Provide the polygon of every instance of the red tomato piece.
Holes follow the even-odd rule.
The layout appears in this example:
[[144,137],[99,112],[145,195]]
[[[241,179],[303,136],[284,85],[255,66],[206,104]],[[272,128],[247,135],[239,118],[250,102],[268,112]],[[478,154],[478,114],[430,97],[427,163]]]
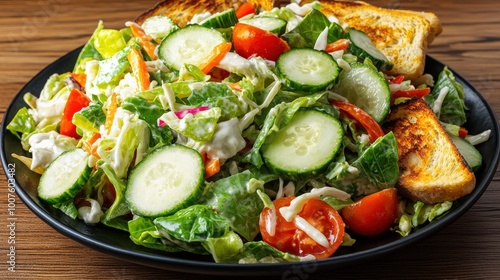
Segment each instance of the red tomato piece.
[[362,198],[358,201],[346,207],[341,210],[341,215],[345,223],[353,233],[363,236],[373,236],[378,235],[388,230],[394,222],[397,216],[398,206],[398,198],[396,188],[390,188],[375,193]]
[[256,13],[255,12],[255,9],[252,3],[246,2],[238,8],[237,8],[235,12],[238,19],[239,19],[247,15]]
[[399,90],[392,94],[391,98],[394,100],[394,99],[403,97],[412,98],[414,97],[421,98],[430,93],[431,91],[432,90],[428,87],[424,88],[422,88],[406,90]]
[[385,134],[380,125],[367,113],[360,108],[350,103],[341,101],[334,100],[329,102],[330,104],[340,109],[340,111],[347,115],[348,117],[353,119],[357,121],[360,125],[364,127],[368,134],[371,142],[374,142],[377,138],[381,137]]
[[286,42],[274,34],[270,32],[248,24],[241,23],[237,23],[234,27],[232,35],[234,50],[240,55],[246,58],[256,55],[269,60],[276,61],[281,54],[289,50],[290,48]]
[[314,255],[318,259],[326,258],[332,255],[339,247],[343,239],[345,226],[340,215],[335,209],[325,202],[316,198],[312,198],[307,201],[298,215],[323,234],[327,239],[329,243],[327,247],[324,247],[315,241],[301,229],[297,228],[293,220],[289,222],[285,220],[279,211],[281,207],[289,206],[294,197],[285,197],[272,201],[276,212],[276,224],[274,236],[267,231],[267,225],[273,217],[271,209],[266,207],[262,212],[260,216],[260,222],[259,224],[262,238],[265,242],[278,249],[298,256]]
[[82,138],[76,131],[76,126],[72,122],[73,115],[90,104],[90,100],[84,93],[77,89],[73,89],[70,94],[63,110],[61,121],[60,130],[60,134],[78,139]]

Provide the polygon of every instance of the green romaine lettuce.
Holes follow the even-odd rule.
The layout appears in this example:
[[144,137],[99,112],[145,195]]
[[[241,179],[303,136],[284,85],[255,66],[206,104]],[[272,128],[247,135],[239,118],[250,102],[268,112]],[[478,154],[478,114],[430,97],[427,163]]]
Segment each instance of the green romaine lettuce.
[[218,107],[221,111],[220,117],[221,121],[228,120],[232,118],[242,116],[247,112],[248,108],[247,104],[240,101],[238,98],[227,85],[218,83],[208,83],[200,90],[193,90],[192,94],[187,98],[189,104],[195,107],[206,105],[210,106],[212,108]]
[[16,114],[12,120],[7,126],[7,128],[9,131],[20,139],[22,138],[21,135],[25,133],[30,133],[34,131],[36,125],[34,120],[32,116],[28,113],[28,109],[26,107],[22,107]]
[[154,147],[165,144],[170,144],[173,140],[173,136],[169,127],[167,126],[159,127],[157,122],[159,118],[163,115],[164,111],[161,106],[154,102],[149,102],[145,99],[141,97],[137,96],[135,97],[129,97],[125,99],[121,105],[123,108],[138,115],[140,119],[144,120],[148,125],[151,132],[151,138],[150,147]]
[[254,239],[259,232],[259,217],[264,206],[257,192],[259,189],[263,191],[265,183],[277,179],[275,175],[246,170],[246,171],[218,180],[208,186],[203,196],[207,204],[213,207],[218,213],[229,221],[232,229],[249,241]]
[[313,48],[319,35],[328,27],[328,35],[327,42],[330,43],[342,38],[343,34],[343,30],[341,26],[336,23],[330,21],[323,13],[316,9],[312,9],[294,29],[284,35],[284,36],[291,48]]
[[442,89],[446,87],[448,88],[448,92],[442,103],[440,112],[436,112],[440,121],[456,125],[461,127],[466,121],[466,116],[465,112],[466,108],[464,99],[465,97],[463,86],[456,81],[452,72],[446,67],[445,67],[438,77],[436,84],[431,93],[424,97],[426,102],[432,107],[433,107]]
[[148,248],[160,250],[170,252],[178,252],[182,250],[176,246],[171,246],[167,243],[162,241],[162,237],[154,224],[152,219],[141,217],[135,219],[128,222],[128,230],[130,233],[130,238],[135,244],[143,246]]

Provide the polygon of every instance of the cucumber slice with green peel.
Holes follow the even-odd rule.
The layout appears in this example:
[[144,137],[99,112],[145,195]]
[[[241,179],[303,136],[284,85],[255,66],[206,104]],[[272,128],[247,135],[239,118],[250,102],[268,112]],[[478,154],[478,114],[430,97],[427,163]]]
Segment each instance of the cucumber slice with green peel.
[[283,84],[292,90],[309,92],[313,93],[324,89],[330,86],[336,82],[341,70],[336,61],[330,55],[323,51],[305,48],[296,48],[298,49],[293,49],[281,55],[276,63],[276,69],[278,77],[282,80]]
[[225,40],[222,34],[216,30],[198,25],[189,25],[175,31],[162,40],[159,46],[158,53],[159,58],[170,68],[178,71],[186,64],[200,65],[203,60],[207,58],[215,47],[216,46],[226,41]]
[[285,34],[287,22],[285,20],[278,18],[266,16],[261,16],[263,17],[252,17],[254,18],[240,20],[240,22],[254,26],[271,32],[279,36],[281,36],[284,32]]
[[482,164],[482,156],[478,150],[471,144],[466,140],[454,135],[449,134],[451,139],[452,140],[462,156],[473,172],[477,171],[481,166]]
[[154,39],[161,39],[168,36],[172,32],[178,29],[178,27],[169,16],[158,15],[154,16],[148,18],[143,22],[141,26],[144,31]]
[[366,64],[360,63],[352,63],[350,72],[344,71],[340,74],[338,83],[335,89],[335,92],[347,98],[349,102],[359,107],[375,119],[378,123],[382,123],[390,110],[391,93],[388,83],[382,75],[372,67]]
[[295,114],[287,125],[281,129],[266,142],[262,149],[262,154],[267,166],[279,173],[290,177],[305,176],[323,171],[332,160],[340,149],[344,132],[340,121],[328,114],[312,109],[299,109]]
[[234,26],[238,21],[235,11],[232,7],[231,9],[216,13],[212,15],[199,23],[201,25],[208,28],[226,28]]
[[63,204],[73,199],[82,189],[88,180],[92,170],[92,168],[88,165],[89,155],[85,150],[77,148],[70,150],[64,152],[60,155],[52,162],[50,164],[40,178],[38,189],[38,196],[43,200],[52,204]]
[[379,51],[368,36],[362,31],[353,28],[349,28],[346,32],[346,36],[351,42],[348,48],[352,53],[362,59],[369,58],[373,63],[379,70],[384,71],[391,70],[393,67],[393,65],[382,52]]
[[173,144],[160,147],[150,153],[131,171],[127,184],[127,189],[125,194],[125,198],[133,213],[139,215],[149,217],[155,217],[173,214],[180,209],[185,207],[196,201],[201,193],[205,178],[205,172],[203,159],[197,151],[182,145]]

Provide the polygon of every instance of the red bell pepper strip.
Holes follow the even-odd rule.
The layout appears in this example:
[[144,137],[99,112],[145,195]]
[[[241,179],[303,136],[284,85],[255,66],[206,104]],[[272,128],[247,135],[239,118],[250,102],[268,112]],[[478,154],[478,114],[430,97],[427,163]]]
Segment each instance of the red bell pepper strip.
[[61,119],[60,134],[78,139],[82,137],[77,133],[76,128],[72,121],[74,114],[78,112],[82,109],[86,107],[90,104],[90,100],[84,93],[77,89],[72,89],[65,105]]
[[340,109],[341,112],[345,114],[350,118],[355,120],[367,131],[370,141],[373,142],[377,139],[385,134],[379,124],[367,113],[360,108],[350,103],[336,100],[332,100],[334,101],[330,101],[330,104]]
[[255,9],[252,3],[247,2],[243,4],[243,5],[236,9],[236,17],[239,19],[247,15],[256,13],[255,12]]

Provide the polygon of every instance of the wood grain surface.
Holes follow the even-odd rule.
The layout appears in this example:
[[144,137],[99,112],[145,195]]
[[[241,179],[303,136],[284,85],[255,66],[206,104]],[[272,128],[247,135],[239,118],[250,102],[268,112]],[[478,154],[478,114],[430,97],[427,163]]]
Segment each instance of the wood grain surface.
[[[133,1],[100,0],[78,1],[56,0],[8,1],[0,0],[0,117],[2,118],[10,102],[23,86],[44,67],[63,55],[85,43],[100,19],[108,28],[119,28],[153,5],[157,0]],[[469,211],[453,224],[425,240],[379,259],[358,265],[328,271],[271,277],[267,279],[500,279],[500,180],[498,171],[486,192]],[[95,251],[61,235],[29,211],[18,198],[15,202],[15,214],[17,218],[15,230],[16,273],[8,271],[9,249],[8,239],[9,235],[7,181],[2,169],[0,176],[0,279],[216,279],[225,278],[167,271],[129,263]],[[500,1],[494,0],[445,0],[437,1],[425,0],[413,1],[399,0],[382,1],[369,1],[384,7],[431,11],[437,14],[442,22],[444,30],[428,50],[430,54],[462,75],[485,97],[498,116],[500,111]]]

